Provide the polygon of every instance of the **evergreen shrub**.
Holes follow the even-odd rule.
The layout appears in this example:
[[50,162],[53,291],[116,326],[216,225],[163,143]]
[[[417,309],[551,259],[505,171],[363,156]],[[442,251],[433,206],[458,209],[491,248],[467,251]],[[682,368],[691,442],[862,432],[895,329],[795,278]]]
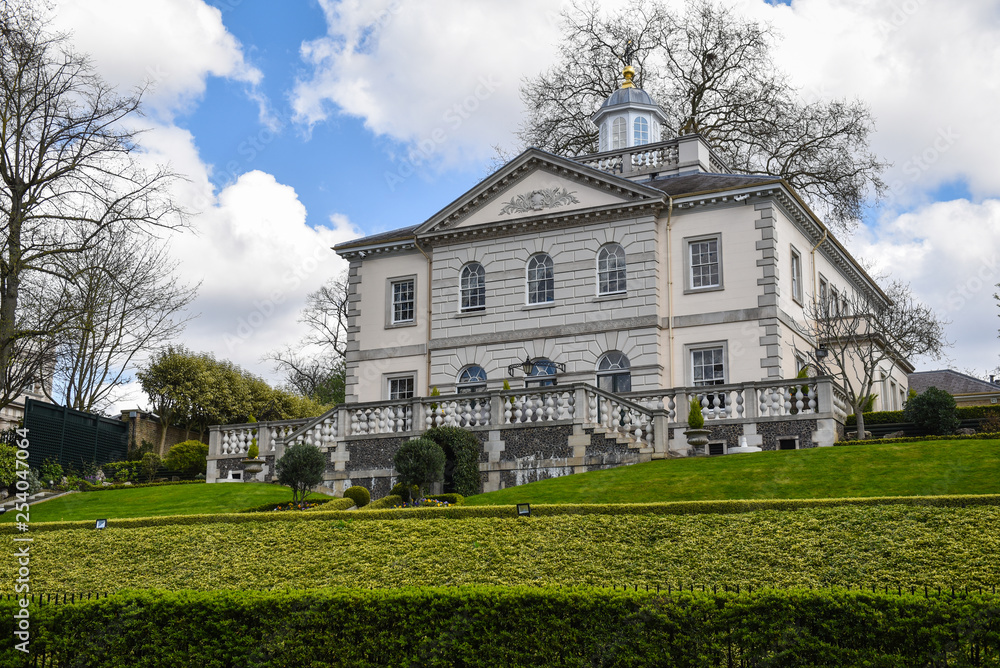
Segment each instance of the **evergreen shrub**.
[[478,439],[471,431],[458,427],[445,426],[430,429],[423,434],[423,438],[429,439],[440,445],[444,451],[446,459],[454,462],[454,468],[452,472],[452,482],[454,486],[454,492],[463,496],[471,496],[481,492],[481,483],[479,467],[480,453],[480,444]]
[[931,387],[924,392],[907,402],[904,415],[905,420],[914,424],[917,428],[924,429],[935,435],[946,435],[954,433],[961,423],[956,412],[956,406],[954,398],[950,393]]
[[196,440],[188,440],[172,446],[163,460],[163,464],[170,470],[176,471],[192,476],[197,473],[206,473],[207,466],[208,445]]
[[371,500],[369,490],[362,486],[353,486],[344,491],[343,497],[346,499],[351,499],[359,509],[369,504]]
[[445,454],[441,446],[432,440],[424,438],[416,438],[402,444],[394,457],[394,466],[398,473],[400,481],[405,484],[417,486],[422,494],[423,489],[432,483],[443,480],[445,461]]

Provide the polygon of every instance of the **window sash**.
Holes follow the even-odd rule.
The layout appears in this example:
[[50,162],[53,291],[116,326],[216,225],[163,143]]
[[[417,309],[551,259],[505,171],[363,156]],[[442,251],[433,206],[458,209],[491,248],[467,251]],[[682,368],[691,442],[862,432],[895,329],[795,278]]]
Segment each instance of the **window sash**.
[[725,384],[725,363],[723,346],[713,348],[691,350],[692,380],[694,386],[704,386]]
[[721,284],[720,279],[718,243],[717,238],[699,241],[692,241],[689,245],[689,250],[691,281],[691,288],[717,287]]
[[649,125],[647,120],[642,117],[637,117],[634,122],[634,145],[637,146],[649,143]]
[[598,260],[598,291],[600,295],[620,293],[626,292],[627,288],[626,279],[626,262],[624,250],[620,245],[602,248],[599,253]]
[[800,255],[796,252],[792,250],[791,259],[791,269],[792,291],[792,295],[795,300],[801,302],[802,298],[801,269],[801,260]]
[[529,304],[549,303],[554,301],[554,272],[551,258],[546,255],[532,257],[529,261],[527,271],[527,295]]
[[614,150],[626,147],[627,143],[626,135],[627,129],[626,119],[620,116],[613,121],[612,130],[612,150]]
[[400,400],[409,399],[414,396],[414,378],[410,376],[398,378],[392,378],[388,380],[389,388],[389,400]]
[[414,281],[412,280],[393,282],[392,287],[393,304],[392,305],[392,320],[393,324],[413,321],[415,308]]
[[460,280],[461,303],[460,307],[462,311],[484,310],[485,306],[485,272],[482,265],[476,264],[463,267]]

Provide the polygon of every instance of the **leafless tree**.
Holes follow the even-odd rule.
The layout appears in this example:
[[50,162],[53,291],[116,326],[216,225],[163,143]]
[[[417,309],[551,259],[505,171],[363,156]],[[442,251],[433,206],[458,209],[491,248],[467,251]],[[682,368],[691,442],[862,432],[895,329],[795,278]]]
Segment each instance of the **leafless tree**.
[[344,400],[348,317],[348,286],[346,273],[330,280],[318,290],[308,295],[306,305],[299,319],[310,327],[310,333],[296,346],[289,346],[268,356],[275,363],[275,370],[284,372],[286,384],[295,391],[324,404],[339,403]]
[[880,176],[886,164],[869,150],[869,137],[875,125],[868,107],[859,101],[833,100],[805,101],[773,61],[771,52],[776,36],[771,27],[743,19],[730,8],[710,0],[689,0],[685,12],[677,13],[661,0],[641,0],[613,14],[605,14],[595,2],[575,2],[563,12],[564,26],[559,65],[522,84],[521,93],[529,114],[518,135],[521,143],[561,154],[576,155],[598,151],[598,132],[589,119],[600,104],[621,85],[621,68],[630,39],[637,73],[635,83],[654,97],[669,120],[664,138],[696,132],[706,137],[736,172],[767,174],[787,179],[832,224],[848,232],[857,224],[868,196],[882,197],[886,186]]
[[4,374],[0,391],[0,406],[6,405],[20,393],[19,376],[39,374],[51,359],[46,352],[48,338],[66,330],[78,315],[71,303],[39,316],[44,328],[27,326],[23,310],[36,311],[45,304],[30,302],[29,283],[60,290],[64,281],[73,282],[68,257],[91,249],[114,228],[145,229],[178,225],[183,220],[168,196],[167,187],[174,177],[166,168],[143,169],[136,130],[129,125],[139,115],[141,92],[121,96],[95,74],[87,59],[71,51],[64,36],[49,32],[37,3],[9,0],[0,5],[0,215],[4,220],[0,235],[0,371]]
[[[888,375],[905,360],[920,357],[940,358],[949,343],[945,337],[946,321],[939,319],[932,309],[916,300],[907,284],[895,280],[882,293],[860,291],[841,296],[840,300],[825,302],[815,301],[805,307],[806,324],[802,333],[817,347],[797,352],[808,359],[821,373],[830,375],[842,385],[857,418],[858,434],[862,438],[865,430],[863,406],[881,380],[881,373]],[[821,346],[828,354],[822,359],[817,353]]]
[[89,411],[103,408],[114,389],[130,380],[129,374],[137,357],[160,348],[175,338],[190,318],[182,312],[194,299],[196,288],[186,286],[177,280],[165,244],[152,241],[126,228],[116,228],[99,243],[67,258],[69,269],[65,292],[75,306],[76,316],[58,338],[55,372],[55,386],[49,395],[52,400],[75,409]]

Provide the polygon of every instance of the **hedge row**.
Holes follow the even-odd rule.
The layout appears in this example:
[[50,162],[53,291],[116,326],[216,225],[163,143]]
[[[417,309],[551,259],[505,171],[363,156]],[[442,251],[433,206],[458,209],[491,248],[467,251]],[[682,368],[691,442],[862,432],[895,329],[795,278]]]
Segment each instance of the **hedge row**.
[[[347,510],[355,505],[354,501],[350,499],[340,498],[318,498],[307,500],[310,503],[319,504],[312,508],[306,509],[311,512],[322,510]],[[271,512],[278,506],[283,506],[292,502],[290,500],[279,503],[268,503],[239,510],[238,513],[254,513]]]
[[[956,508],[978,506],[1000,506],[1000,494],[985,495],[957,495],[803,499],[763,499],[695,501],[625,504],[537,504],[530,507],[532,516],[597,515],[663,515],[736,514],[767,510],[792,510],[849,506],[905,505]],[[504,518],[517,517],[516,505],[395,508],[390,506],[402,503],[400,497],[391,495],[370,504],[360,511],[314,509],[308,513],[248,513],[188,515],[116,519],[111,521],[116,527],[125,528],[221,523],[232,524],[257,521],[298,521],[356,519],[365,520]],[[93,530],[93,521],[36,522],[31,525],[32,532],[78,529]],[[16,533],[15,525],[5,525],[0,532]]]
[[182,481],[171,481],[147,483],[139,483],[103,485],[96,485],[83,481],[80,485],[80,491],[88,492],[97,491],[108,491],[124,489],[129,489],[175,485],[204,484],[206,480],[184,480]]
[[[994,415],[1000,416],[1000,404],[984,406],[965,406],[956,408],[956,415],[960,420],[981,419]],[[865,425],[902,423],[906,422],[903,411],[877,411],[863,413]],[[853,413],[847,416],[846,424],[850,426],[856,426],[857,416]]]
[[[185,665],[224,667],[348,666],[356,668],[383,666],[462,667],[529,666],[632,668],[650,666],[996,666],[1000,660],[1000,597],[983,595],[929,597],[833,591],[766,591],[749,594],[663,594],[585,589],[491,588],[434,589],[406,591],[214,592],[132,592],[76,605],[42,605],[31,612],[32,652],[47,665],[155,668]],[[0,667],[23,666],[25,657],[12,647],[14,602],[0,602],[0,632],[8,639],[0,652]]]
[[878,438],[854,440],[845,440],[836,442],[834,446],[863,445],[923,442],[930,441],[995,440],[1000,439],[1000,433],[982,433],[971,435],[959,435],[941,436],[937,435],[929,436],[920,436],[893,438]]

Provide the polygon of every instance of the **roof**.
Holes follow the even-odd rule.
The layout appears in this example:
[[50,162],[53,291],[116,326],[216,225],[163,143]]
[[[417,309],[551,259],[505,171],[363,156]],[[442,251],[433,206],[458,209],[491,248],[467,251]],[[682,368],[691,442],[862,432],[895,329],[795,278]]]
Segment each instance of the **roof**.
[[953,395],[983,393],[995,393],[1000,392],[1000,385],[990,383],[966,374],[949,369],[910,373],[908,377],[909,387],[920,393],[931,387],[943,390]]
[[673,197],[682,195],[739,188],[767,184],[773,184],[781,181],[778,177],[763,175],[739,175],[727,174],[695,173],[691,174],[665,177],[643,182],[647,186],[657,189]]
[[414,233],[421,225],[413,225],[405,227],[355,239],[349,241],[335,246],[335,249],[359,247],[396,241],[410,240],[414,238]]
[[633,103],[653,106],[657,106],[649,94],[639,88],[633,87],[628,88],[620,88],[610,95],[601,106],[602,109],[623,104]]

